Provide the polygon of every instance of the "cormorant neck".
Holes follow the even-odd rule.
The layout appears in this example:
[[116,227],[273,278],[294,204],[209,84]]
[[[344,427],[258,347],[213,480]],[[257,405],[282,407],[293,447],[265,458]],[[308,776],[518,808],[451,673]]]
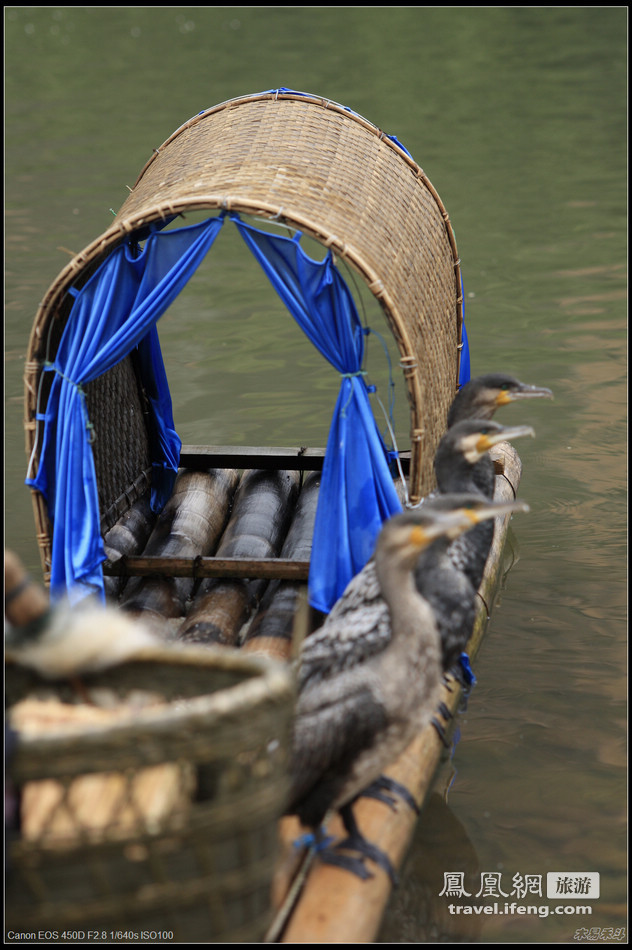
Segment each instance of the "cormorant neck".
[[388,606],[391,617],[391,640],[401,637],[417,637],[428,630],[429,638],[439,640],[432,609],[416,588],[413,571],[393,561],[376,557],[376,570],[383,598]]
[[471,492],[478,494],[482,492],[487,496],[489,490],[493,496],[494,480],[494,463],[487,453],[472,465],[462,456],[454,460],[452,464],[444,464],[440,458],[435,469],[438,487],[441,494]]
[[447,420],[447,429],[458,423],[468,419],[480,419],[487,420],[492,419],[496,406],[488,406],[484,401],[476,402],[476,396],[462,388],[456,396],[449,410]]

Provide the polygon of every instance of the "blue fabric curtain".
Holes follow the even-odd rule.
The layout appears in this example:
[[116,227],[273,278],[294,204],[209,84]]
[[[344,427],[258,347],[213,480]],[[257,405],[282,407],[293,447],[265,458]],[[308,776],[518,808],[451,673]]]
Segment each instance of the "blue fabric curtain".
[[[53,527],[51,594],[54,600],[66,594],[73,603],[94,592],[104,599],[101,564],[105,557],[100,533],[97,486],[91,447],[91,430],[82,386],[109,370],[136,347],[143,383],[153,411],[149,431],[152,462],[152,507],[159,512],[170,495],[177,470],[181,442],[174,428],[170,396],[155,324],[189,280],[212,245],[224,221],[224,214],[195,226],[160,232],[161,225],[150,226],[143,250],[133,243],[117,248],[78,292],[54,362],[44,368],[53,375],[45,416],[38,472],[26,482],[44,495]],[[259,230],[230,215],[288,309],[314,345],[341,375],[341,384],[328,439],[316,520],[309,584],[311,604],[327,612],[371,555],[382,522],[401,509],[389,468],[388,453],[374,419],[363,372],[364,334],[351,294],[335,266],[331,250],[321,262],[309,258],[299,244],[300,234],[292,239]],[[466,332],[461,357],[461,384],[469,379],[469,355]]]
[[376,538],[383,521],[401,509],[390,471],[387,452],[374,419],[362,370],[364,351],[364,333],[351,293],[335,266],[331,250],[321,263],[308,257],[299,244],[300,234],[293,239],[262,231],[242,222],[236,214],[232,219],[288,309],[311,341],[342,377],[341,385],[328,438],[316,516],[309,580],[309,602],[320,611],[328,611],[342,593],[350,579],[362,568],[373,552]]
[[[459,366],[459,388],[466,384],[470,379],[471,374],[470,363],[470,352],[468,339],[465,322],[465,306],[463,302],[462,309],[463,314],[462,335],[462,343]],[[461,274],[461,297],[464,302],[464,290],[463,279]]]
[[462,347],[460,356],[459,371],[459,387],[461,387],[470,380],[470,356],[469,345],[465,323],[463,321],[462,330]]
[[161,233],[154,225],[143,249],[131,244],[118,247],[77,294],[53,364],[44,366],[53,376],[44,420],[44,429],[38,472],[26,482],[44,495],[53,527],[51,579],[52,599],[67,595],[73,604],[91,593],[104,597],[101,563],[105,558],[100,532],[98,500],[90,428],[82,386],[101,375],[138,347],[142,373],[154,414],[150,437],[155,479],[152,489],[152,508],[159,511],[169,497],[177,469],[181,443],[174,428],[171,404],[155,323],[180,292],[208,252],[224,221],[222,216],[196,225]]

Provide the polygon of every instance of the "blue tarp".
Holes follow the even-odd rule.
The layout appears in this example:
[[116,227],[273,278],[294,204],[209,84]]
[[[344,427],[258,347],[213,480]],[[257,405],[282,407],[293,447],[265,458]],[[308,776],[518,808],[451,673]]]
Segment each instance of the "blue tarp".
[[170,495],[179,461],[180,440],[175,431],[168,388],[155,323],[181,291],[210,248],[224,220],[215,217],[198,225],[165,232],[152,231],[142,251],[137,245],[122,245],[114,250],[76,295],[54,362],[43,367],[54,374],[44,417],[44,429],[38,473],[26,483],[42,492],[52,524],[51,598],[67,595],[73,603],[94,592],[104,599],[102,564],[105,557],[100,531],[97,487],[91,443],[92,433],[82,387],[110,369],[138,346],[144,379],[153,410],[153,425],[150,434],[153,465],[152,508],[160,510]]
[[[178,466],[181,443],[174,426],[171,401],[155,324],[188,281],[210,249],[225,219],[224,214],[190,227],[161,231],[165,223],[151,227],[143,250],[135,242],[117,248],[77,293],[54,363],[43,367],[54,374],[44,417],[44,429],[38,473],[26,483],[43,493],[53,527],[51,581],[52,599],[68,595],[73,603],[94,592],[104,599],[102,564],[105,557],[99,526],[98,496],[91,443],[92,433],[82,387],[116,365],[136,347],[143,384],[151,405],[152,508],[159,512],[170,495]],[[309,582],[310,603],[319,610],[328,611],[353,575],[361,569],[371,555],[382,522],[401,508],[389,468],[389,455],[373,417],[363,370],[365,333],[349,290],[337,269],[330,249],[322,261],[312,260],[299,245],[300,234],[291,239],[254,228],[232,214],[232,220],[295,320],[342,378],[329,434],[317,510]],[[469,379],[469,351],[464,327],[459,383]]]
[[328,439],[317,508],[308,587],[310,604],[321,611],[328,611],[341,594],[349,581],[364,565],[372,554],[377,535],[384,520],[402,509],[389,468],[387,452],[374,419],[362,368],[364,353],[364,333],[351,293],[335,266],[331,249],[321,262],[309,258],[299,244],[300,233],[293,239],[264,232],[245,224],[234,215],[236,225],[288,309],[310,340],[341,375],[341,384]]
[[[462,336],[460,357],[459,366],[459,377],[458,384],[460,388],[469,381],[471,372],[470,367],[470,353],[468,337],[465,322],[465,306],[463,302],[462,307],[463,322],[462,325]],[[464,301],[464,293],[463,280],[461,276],[461,297]]]

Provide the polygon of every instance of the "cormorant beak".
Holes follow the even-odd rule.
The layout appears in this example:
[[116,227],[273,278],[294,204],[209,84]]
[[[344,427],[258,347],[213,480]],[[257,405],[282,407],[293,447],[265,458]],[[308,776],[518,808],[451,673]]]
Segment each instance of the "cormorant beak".
[[417,551],[421,551],[438,538],[446,535],[450,538],[456,538],[463,530],[463,516],[457,511],[443,511],[434,513],[432,522],[423,525],[417,524],[410,529],[409,542]]
[[525,436],[535,437],[535,432],[533,428],[529,426],[516,426],[512,427],[503,427],[501,431],[481,435],[477,442],[476,450],[482,454],[489,449],[500,442],[511,441],[514,439]]
[[499,393],[496,400],[498,407],[520,399],[540,397],[553,398],[553,392],[549,388],[536,386],[528,384],[520,384],[520,389],[504,390]]
[[457,510],[468,523],[468,529],[485,520],[496,517],[514,513],[519,511],[526,512],[530,510],[528,505],[521,501],[496,502],[490,502],[477,508],[462,508]]
[[439,537],[446,536],[451,539],[458,537],[465,530],[469,529],[473,523],[465,514],[465,509],[457,509],[453,511],[437,512],[433,513],[433,520],[430,524],[414,525],[411,529],[408,542],[419,551],[423,550]]

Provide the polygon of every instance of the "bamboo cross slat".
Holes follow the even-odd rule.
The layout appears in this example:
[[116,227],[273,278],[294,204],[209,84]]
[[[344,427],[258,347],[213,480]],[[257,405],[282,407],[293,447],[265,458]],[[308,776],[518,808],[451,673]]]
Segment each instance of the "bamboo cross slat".
[[114,563],[106,561],[103,567],[105,576],[153,576],[198,578],[215,577],[266,578],[275,578],[295,580],[306,580],[309,572],[309,562],[282,558],[208,557],[194,557],[125,556]]

